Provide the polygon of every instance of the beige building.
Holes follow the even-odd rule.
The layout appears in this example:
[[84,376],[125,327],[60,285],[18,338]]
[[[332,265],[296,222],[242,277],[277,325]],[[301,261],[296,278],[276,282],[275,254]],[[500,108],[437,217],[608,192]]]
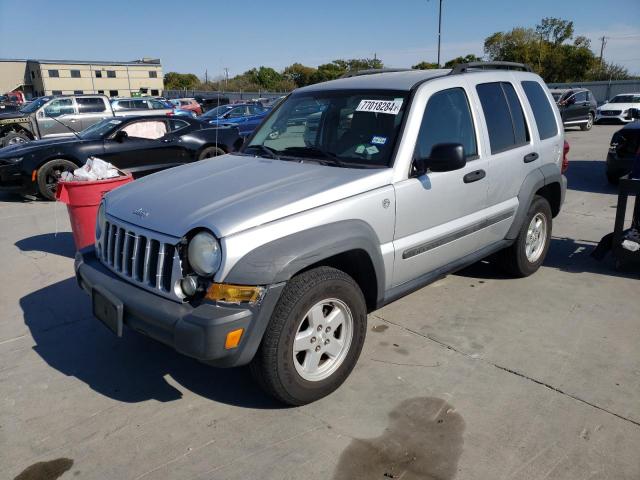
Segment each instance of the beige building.
[[[55,60],[0,60],[0,93],[14,89],[20,82],[25,93],[35,96],[66,94],[104,94],[111,97],[119,96],[124,97],[142,94],[155,96],[163,94],[163,75],[160,59],[145,59],[128,62],[77,61]],[[22,65],[22,75],[18,74]]]

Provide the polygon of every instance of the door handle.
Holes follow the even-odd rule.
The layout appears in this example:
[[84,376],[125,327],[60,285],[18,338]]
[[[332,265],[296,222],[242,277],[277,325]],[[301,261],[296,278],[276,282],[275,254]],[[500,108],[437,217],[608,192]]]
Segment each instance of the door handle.
[[480,169],[480,170],[473,171],[465,175],[464,175],[463,179],[464,183],[471,183],[482,179],[486,176],[486,172],[484,170]]
[[529,163],[534,161],[538,159],[539,157],[539,156],[535,151],[524,156],[523,161],[524,159],[524,163]]
[[175,139],[171,138],[167,139],[164,139],[163,142],[166,143],[171,143],[175,141]]

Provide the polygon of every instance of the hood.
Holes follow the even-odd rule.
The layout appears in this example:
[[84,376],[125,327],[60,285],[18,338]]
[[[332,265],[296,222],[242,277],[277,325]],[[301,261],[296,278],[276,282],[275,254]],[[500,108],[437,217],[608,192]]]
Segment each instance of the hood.
[[0,157],[12,156],[28,154],[46,147],[82,141],[74,137],[53,137],[50,138],[35,140],[20,144],[11,145],[0,149]]
[[630,108],[640,108],[640,104],[636,103],[606,103],[597,108],[604,110],[622,110],[622,111],[626,110]]
[[[219,239],[244,230],[389,184],[392,176],[392,169],[353,169],[236,155],[224,155],[156,173],[121,187],[106,196],[107,213],[124,221],[152,230],[180,238],[195,227],[208,227]],[[147,214],[139,217],[140,210]]]
[[15,111],[8,111],[0,113],[0,122],[4,120],[23,119],[28,118],[30,114],[27,114],[23,113],[18,110],[13,110]]

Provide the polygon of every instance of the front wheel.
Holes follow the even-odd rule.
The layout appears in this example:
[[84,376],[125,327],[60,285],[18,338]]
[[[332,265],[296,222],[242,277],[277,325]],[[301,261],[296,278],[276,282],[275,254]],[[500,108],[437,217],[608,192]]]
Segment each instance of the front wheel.
[[586,131],[591,130],[592,127],[594,122],[594,115],[591,113],[589,113],[587,123],[580,126],[580,127],[582,131]]
[[46,163],[39,168],[37,172],[37,181],[38,193],[47,200],[55,200],[55,196],[58,182],[60,180],[61,176],[64,171],[72,172],[79,167],[69,160],[61,159],[54,159]]
[[547,200],[540,196],[535,196],[532,202],[517,238],[511,246],[501,251],[499,256],[502,265],[505,270],[517,277],[525,277],[531,275],[539,269],[545,258],[550,244],[552,229],[552,215],[550,206]]
[[2,147],[21,144],[29,142],[31,139],[25,133],[21,132],[17,132],[11,131],[4,136],[0,141],[0,144]]
[[259,349],[251,364],[252,375],[268,393],[286,404],[301,405],[315,401],[331,393],[341,385],[353,369],[359,357],[366,335],[367,310],[363,294],[354,280],[342,271],[327,267],[318,267],[292,278],[285,288],[273,314]]

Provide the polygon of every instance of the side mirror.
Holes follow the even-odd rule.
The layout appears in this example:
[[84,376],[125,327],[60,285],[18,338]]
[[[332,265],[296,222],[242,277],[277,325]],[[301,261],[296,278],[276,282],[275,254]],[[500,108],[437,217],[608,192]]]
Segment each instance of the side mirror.
[[463,168],[466,164],[466,160],[463,145],[456,143],[442,143],[434,145],[428,158],[416,159],[414,165],[418,176],[425,174],[427,171],[438,172],[443,172],[457,170]]
[[123,130],[119,130],[116,134],[114,138],[114,140],[120,143],[121,143],[126,139],[128,138],[128,134],[127,132]]
[[45,117],[45,112],[43,110],[39,110],[37,114],[37,118],[42,119],[46,118]]
[[630,108],[628,111],[627,118],[630,119],[640,119],[640,109],[636,108]]

